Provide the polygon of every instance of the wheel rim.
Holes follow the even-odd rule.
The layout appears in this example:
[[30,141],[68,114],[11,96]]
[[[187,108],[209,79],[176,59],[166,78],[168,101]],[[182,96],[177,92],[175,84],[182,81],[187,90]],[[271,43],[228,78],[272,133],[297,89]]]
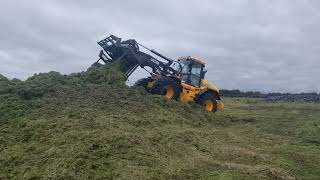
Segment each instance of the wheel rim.
[[214,107],[214,103],[210,100],[206,100],[204,104],[205,107],[207,111],[212,111]]
[[174,87],[169,86],[165,87],[164,92],[165,97],[169,99],[172,99],[174,95],[174,91],[173,88]]

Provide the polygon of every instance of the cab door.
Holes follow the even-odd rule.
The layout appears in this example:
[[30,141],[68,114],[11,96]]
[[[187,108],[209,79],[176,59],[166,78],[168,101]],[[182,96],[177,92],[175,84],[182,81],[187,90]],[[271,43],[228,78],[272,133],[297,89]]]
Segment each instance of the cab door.
[[199,87],[201,80],[201,74],[203,66],[203,65],[197,63],[193,63],[193,66],[192,64],[189,80],[189,84],[192,86]]

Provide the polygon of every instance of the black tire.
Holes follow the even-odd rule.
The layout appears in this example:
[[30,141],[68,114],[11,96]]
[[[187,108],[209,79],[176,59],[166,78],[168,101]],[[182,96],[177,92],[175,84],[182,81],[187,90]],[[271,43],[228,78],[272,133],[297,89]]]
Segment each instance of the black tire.
[[181,91],[181,84],[180,82],[173,79],[174,78],[167,77],[163,77],[159,79],[154,83],[154,84],[151,92],[154,94],[164,95],[167,97],[165,98],[177,100],[179,98]]
[[[209,92],[207,92],[201,95],[196,103],[202,106],[204,106],[207,111],[212,112],[216,112],[217,110],[217,103],[218,105],[216,98],[214,94]],[[212,109],[210,106],[210,101],[212,104]]]
[[143,79],[139,79],[139,80],[135,82],[134,86],[140,86],[144,88],[146,91],[147,89],[147,87],[150,80],[149,78],[141,78]]

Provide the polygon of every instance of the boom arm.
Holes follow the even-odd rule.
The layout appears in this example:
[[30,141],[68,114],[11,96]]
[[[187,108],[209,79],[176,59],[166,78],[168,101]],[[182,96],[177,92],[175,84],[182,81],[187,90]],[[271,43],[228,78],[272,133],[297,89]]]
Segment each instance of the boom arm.
[[[113,35],[112,35],[98,42],[98,44],[104,49],[100,52],[98,61],[102,60],[105,64],[114,63],[120,61],[121,66],[123,70],[126,74],[128,78],[136,69],[139,66],[143,68],[145,67],[149,67],[152,69],[152,73],[155,74],[169,75],[173,75],[177,73],[177,71],[171,67],[170,67],[174,61],[172,59],[165,57],[165,56],[138,43],[133,39],[123,41],[119,38]],[[139,50],[139,46],[144,48],[166,61],[166,62],[161,61],[148,54],[145,53]]]

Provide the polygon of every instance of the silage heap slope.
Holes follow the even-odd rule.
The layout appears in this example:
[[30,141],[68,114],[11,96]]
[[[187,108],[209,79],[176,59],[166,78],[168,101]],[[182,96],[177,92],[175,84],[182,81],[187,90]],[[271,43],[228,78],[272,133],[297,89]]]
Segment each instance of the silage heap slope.
[[1,123],[0,150],[1,154],[0,159],[0,179],[4,179],[16,177],[21,178],[66,178],[77,179],[123,177],[143,177],[152,176],[158,173],[164,176],[170,175],[172,168],[167,163],[179,164],[186,157],[184,143],[192,144],[194,140],[185,128],[197,127],[208,121],[209,115],[199,108],[195,108],[188,105],[183,105],[177,102],[164,100],[162,97],[150,95],[141,88],[131,88],[125,85],[125,76],[113,67],[94,67],[85,72],[68,75],[62,75],[56,72],[42,73],[29,78],[25,81],[9,80],[1,75],[0,83],[0,119]]
[[[249,139],[256,136],[251,130],[235,127],[240,123],[246,121],[221,113],[209,113],[197,106],[166,100],[159,96],[150,95],[141,88],[125,86],[125,76],[114,68],[100,67],[90,69],[86,72],[64,75],[54,72],[36,75],[25,81],[9,80],[1,76],[0,98],[1,102],[0,111],[1,115],[0,120],[0,179],[22,178],[29,179],[45,179],[49,178],[60,179],[108,179],[112,178],[129,179],[144,179],[148,178],[173,179],[220,177],[225,178],[275,178],[284,179],[291,178],[288,172],[278,165],[277,161],[271,162],[268,150],[258,150],[254,145],[261,143],[260,147],[269,147],[275,143],[269,135],[260,139]],[[276,137],[278,143],[283,141]]]

